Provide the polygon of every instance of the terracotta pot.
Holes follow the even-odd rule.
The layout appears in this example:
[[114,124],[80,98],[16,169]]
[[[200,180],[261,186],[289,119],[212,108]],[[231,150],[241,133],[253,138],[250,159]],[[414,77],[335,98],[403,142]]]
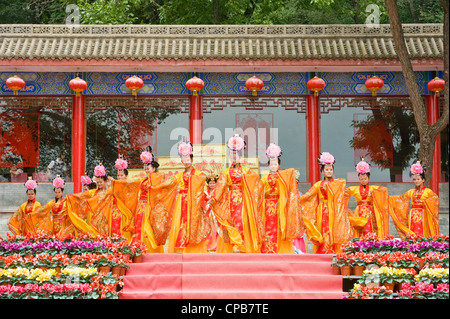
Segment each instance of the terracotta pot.
[[121,267],[119,275],[121,276],[125,276],[127,268],[123,267]]
[[133,256],[133,263],[141,263],[142,261],[142,253],[141,255],[135,256]]
[[340,269],[341,275],[344,276],[350,276],[351,274],[351,266],[341,266]]
[[385,283],[387,282],[383,283],[382,282],[382,286],[385,286],[386,288],[386,289],[394,291],[395,286],[395,282],[389,283]]
[[338,266],[332,266],[333,275],[339,275],[341,274],[340,269]]
[[115,266],[111,268],[112,275],[120,275],[121,266]]
[[362,276],[363,272],[365,268],[365,266],[353,266],[353,272],[355,276]]
[[111,267],[109,266],[100,266],[99,268],[99,272],[105,274],[109,272]]

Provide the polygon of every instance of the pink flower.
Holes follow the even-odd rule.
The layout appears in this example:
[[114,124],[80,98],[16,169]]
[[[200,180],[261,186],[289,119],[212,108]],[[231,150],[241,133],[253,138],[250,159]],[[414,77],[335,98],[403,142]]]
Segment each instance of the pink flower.
[[118,158],[115,162],[115,166],[118,170],[122,170],[127,169],[128,165],[127,161],[120,158]]
[[92,182],[91,178],[89,176],[85,175],[84,175],[82,176],[81,177],[81,181],[82,185],[90,185]]
[[235,136],[229,139],[227,145],[231,150],[236,151],[242,150],[245,146],[245,142],[244,141],[240,136],[236,135]]
[[65,183],[63,179],[59,177],[57,177],[53,180],[53,184],[54,188],[63,188]]
[[106,172],[104,166],[100,164],[101,165],[97,165],[94,169],[94,175],[97,177],[105,176],[106,174]]
[[281,147],[275,144],[271,143],[266,150],[266,155],[270,158],[275,158],[281,155],[282,152]]
[[318,160],[321,165],[329,164],[333,164],[335,163],[335,159],[332,154],[331,154],[328,152],[322,152]]
[[189,155],[193,153],[193,151],[192,147],[190,143],[183,142],[179,144],[178,148],[178,152],[180,156],[184,156]]
[[370,165],[365,161],[360,161],[356,166],[356,170],[358,173],[363,175],[369,173],[370,171]]
[[412,165],[411,168],[411,173],[414,175],[419,175],[423,173],[423,168],[420,163],[419,160],[418,162]]
[[36,189],[37,185],[36,181],[29,179],[31,180],[27,180],[26,184],[25,182],[25,186],[28,190],[32,190]]
[[143,152],[142,152],[140,156],[141,160],[144,164],[150,164],[152,162],[153,158],[152,154],[150,152],[146,151],[145,151]]

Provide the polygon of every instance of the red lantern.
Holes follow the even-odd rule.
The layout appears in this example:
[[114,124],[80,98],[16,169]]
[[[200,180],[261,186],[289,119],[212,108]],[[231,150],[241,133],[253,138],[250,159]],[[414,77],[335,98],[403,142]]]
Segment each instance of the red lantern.
[[324,80],[316,76],[314,78],[310,79],[307,83],[307,87],[309,90],[314,92],[314,96],[318,96],[318,92],[322,90],[325,86],[326,84]]
[[444,90],[445,85],[445,81],[444,80],[437,77],[428,82],[428,90],[435,93],[435,94],[438,98],[440,94],[439,92]]
[[78,77],[76,77],[69,82],[69,86],[72,90],[76,92],[76,96],[80,96],[82,91],[84,91],[87,87],[87,82],[82,79]]
[[380,78],[378,76],[374,76],[366,80],[365,85],[368,89],[372,91],[372,96],[376,96],[376,92],[384,86],[384,81]]
[[257,96],[257,91],[261,90],[263,88],[264,84],[264,83],[262,80],[255,76],[251,76],[245,83],[245,84],[248,90],[252,91],[252,95],[255,96]]
[[132,76],[128,78],[125,83],[128,88],[132,90],[132,95],[137,95],[137,91],[142,88],[144,83],[142,79],[140,77],[136,76]]
[[193,95],[197,95],[197,92],[204,88],[204,81],[199,78],[198,78],[195,76],[194,76],[186,82],[186,86],[189,90],[193,92]]
[[7,83],[8,88],[12,90],[14,95],[18,95],[18,91],[24,88],[26,83],[25,82],[23,79],[15,75],[6,80],[6,85]]

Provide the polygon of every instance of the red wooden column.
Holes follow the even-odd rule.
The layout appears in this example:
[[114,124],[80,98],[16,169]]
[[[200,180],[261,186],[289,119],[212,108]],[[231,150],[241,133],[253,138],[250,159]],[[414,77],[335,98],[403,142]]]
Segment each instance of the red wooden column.
[[[435,149],[433,160],[433,169],[431,175],[430,187],[432,191],[439,195],[439,187],[441,171],[441,161],[440,136],[438,136],[436,140]],[[433,94],[434,95],[427,95],[427,112],[428,124],[433,125],[438,119],[440,114],[439,107],[439,98]]]
[[72,180],[74,184],[74,193],[81,192],[82,185],[81,184],[81,176],[84,175],[85,170],[86,148],[86,121],[85,110],[84,95],[74,96],[73,100],[72,123]]
[[311,185],[320,180],[320,169],[317,160],[319,158],[320,150],[320,119],[319,98],[318,96],[314,96],[314,94],[309,94],[307,100],[307,157],[308,181]]
[[193,144],[202,144],[203,124],[202,102],[201,95],[190,95],[190,109],[189,122],[190,142]]

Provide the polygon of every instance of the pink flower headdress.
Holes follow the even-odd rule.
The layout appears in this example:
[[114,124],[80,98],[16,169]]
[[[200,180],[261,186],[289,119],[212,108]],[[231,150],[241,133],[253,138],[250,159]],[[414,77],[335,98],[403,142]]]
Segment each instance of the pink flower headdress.
[[115,167],[119,170],[123,170],[127,169],[128,166],[128,162],[121,157],[123,156],[119,156],[118,160],[117,158],[115,162]]
[[370,164],[365,161],[364,158],[361,158],[361,161],[357,163],[356,167],[356,171],[360,174],[362,175],[366,174],[370,172]]
[[320,165],[333,164],[335,163],[335,159],[332,154],[331,154],[328,152],[323,152],[320,154],[320,158],[319,156],[318,161]]
[[151,152],[147,151],[143,151],[140,156],[141,161],[145,164],[150,164],[153,160],[153,156]]
[[239,151],[244,149],[245,147],[245,143],[244,139],[237,134],[236,135],[230,138],[227,143],[228,148],[233,151]]
[[85,173],[85,175],[81,176],[81,181],[82,185],[90,185],[92,182],[91,178]]
[[178,154],[181,156],[187,156],[193,154],[193,147],[191,143],[186,142],[182,141],[178,146]]
[[37,182],[31,179],[33,178],[31,177],[30,176],[25,184],[25,188],[26,186],[27,190],[33,190],[37,188]]
[[411,166],[410,170],[413,175],[418,175],[423,174],[424,170],[424,168],[421,164],[421,161],[417,161],[416,163]]
[[94,175],[97,177],[101,177],[106,175],[106,171],[104,166],[103,166],[101,162],[100,164],[95,167],[94,170]]
[[57,176],[53,181],[53,187],[56,188],[64,188],[65,182],[58,174]]
[[282,155],[282,152],[281,147],[273,143],[272,143],[267,147],[266,151],[266,155],[269,157],[267,158],[276,158]]

